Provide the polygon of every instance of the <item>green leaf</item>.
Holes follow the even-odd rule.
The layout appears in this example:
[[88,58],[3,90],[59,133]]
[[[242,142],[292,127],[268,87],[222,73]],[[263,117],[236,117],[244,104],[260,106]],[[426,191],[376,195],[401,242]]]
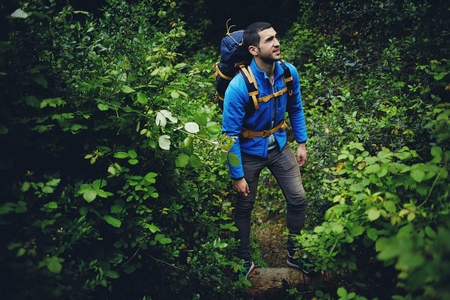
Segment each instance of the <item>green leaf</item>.
[[204,114],[196,113],[198,114],[195,114],[194,118],[195,122],[201,126],[207,126],[207,124],[208,120],[206,115]]
[[444,154],[441,147],[434,146],[436,147],[432,147],[431,152],[434,158],[432,161],[432,162],[437,164],[441,162],[442,161],[442,157]]
[[376,242],[376,251],[379,252],[384,250],[388,247],[389,243],[389,241],[388,239],[384,237],[380,237]]
[[370,174],[375,173],[380,169],[380,165],[376,164],[373,164],[366,167],[365,172],[366,174]]
[[168,244],[172,242],[173,241],[169,238],[163,238],[159,240],[160,243],[164,245],[164,244]]
[[105,275],[110,278],[114,279],[118,279],[120,277],[118,272],[114,271],[110,271],[112,270],[108,271],[107,271]]
[[105,104],[101,104],[101,103],[96,106],[98,107],[100,111],[105,111],[109,109],[109,106]]
[[189,155],[193,154],[194,148],[193,142],[193,138],[190,136],[189,136],[185,138],[181,145],[181,147],[185,153]]
[[129,157],[134,159],[135,157],[136,159],[137,155],[136,151],[132,150],[129,150],[128,153]]
[[353,237],[355,237],[361,235],[365,230],[365,228],[363,226],[359,225],[357,226],[353,226],[350,228],[350,232]]
[[171,97],[174,99],[178,99],[180,96],[180,94],[176,91],[172,91],[171,93]]
[[339,287],[337,291],[337,295],[342,298],[347,299],[347,292],[345,288],[343,287]]
[[178,121],[178,119],[177,118],[173,116],[171,112],[167,110],[161,110],[160,112],[168,119],[173,123],[177,123]]
[[129,156],[129,154],[125,152],[118,152],[113,156],[116,158],[122,159],[123,158],[128,158]]
[[179,167],[184,168],[189,162],[189,156],[183,153],[177,157],[175,162],[177,167]]
[[170,140],[170,136],[166,135],[163,135],[159,137],[159,144],[160,148],[164,149],[165,150],[169,150],[170,148],[171,143]]
[[161,127],[165,127],[167,123],[166,117],[165,117],[163,113],[159,112],[158,112],[156,116],[156,125]]
[[212,135],[216,135],[221,134],[222,131],[220,126],[216,125],[212,125],[214,126],[211,126],[207,128],[209,133]]
[[26,249],[24,248],[20,248],[17,253],[16,256],[19,257],[23,256],[26,252]]
[[190,133],[194,133],[194,134],[198,132],[200,129],[198,124],[194,122],[189,122],[187,123],[186,123],[184,127],[186,131]]
[[371,240],[376,241],[378,237],[378,234],[376,229],[375,228],[371,228],[367,230],[367,235]]
[[151,223],[148,227],[148,228],[152,233],[156,233],[157,232],[161,230],[156,226],[157,225],[152,224]]
[[360,192],[364,190],[364,187],[360,184],[353,184],[350,186],[350,190],[356,192]]
[[331,226],[331,229],[334,233],[339,234],[343,232],[343,227],[342,225],[337,223],[333,223]]
[[12,18],[20,18],[24,19],[28,17],[28,14],[22,10],[20,9],[16,9],[11,15]]
[[64,259],[53,256],[54,257],[46,258],[45,259],[45,264],[49,270],[50,271],[53,273],[59,274],[62,268],[61,262],[65,261],[64,260]]
[[370,221],[373,221],[379,218],[381,213],[378,209],[374,208],[372,208],[366,213],[368,213],[368,217]]
[[21,189],[22,192],[27,192],[31,186],[30,182],[24,182]]
[[124,205],[123,207],[123,203],[122,205],[118,205],[116,204],[112,206],[111,205],[110,212],[116,214],[116,213],[120,213],[123,209]]
[[96,179],[92,184],[92,185],[95,189],[99,189],[105,186],[106,186],[107,182],[104,180],[100,179]]
[[235,167],[239,166],[240,161],[238,156],[234,153],[229,152],[227,158],[228,156],[228,159],[231,165]]
[[147,95],[141,92],[138,92],[137,95],[137,101],[141,104],[147,104],[148,100],[147,96],[145,96]]
[[194,154],[190,156],[190,160],[189,160],[192,167],[197,168],[201,166],[203,164],[199,156],[195,154]]
[[155,178],[157,175],[157,173],[151,172],[150,172],[146,174],[144,178],[147,181],[151,183],[155,183],[156,182]]
[[379,161],[379,158],[377,157],[366,157],[365,160],[367,165],[372,165]]
[[83,198],[89,203],[93,201],[97,196],[97,191],[93,189],[89,190],[88,190],[83,193]]
[[383,177],[387,175],[388,171],[388,165],[384,164],[383,164],[377,172],[377,176],[379,177]]
[[435,80],[439,81],[440,80],[444,78],[448,73],[449,72],[442,72],[436,75],[434,75]]
[[139,160],[135,159],[130,159],[129,158],[128,163],[132,165],[137,165],[135,164],[139,163]]
[[436,236],[436,232],[433,229],[428,226],[425,227],[425,231],[427,235],[427,236],[433,239],[435,239],[437,235]]
[[121,221],[111,216],[107,215],[106,214],[103,218],[107,223],[115,227],[119,228],[121,225]]
[[325,227],[323,226],[317,226],[314,228],[314,232],[316,233],[320,233],[324,231],[325,231]]
[[128,86],[123,86],[121,90],[125,93],[128,93],[126,94],[131,93],[136,91],[132,88]]
[[417,182],[421,182],[425,177],[425,172],[423,170],[419,169],[413,169],[412,171],[411,169],[410,176]]
[[58,204],[55,202],[50,202],[46,204],[45,207],[52,209],[56,209],[58,208]]
[[49,186],[55,187],[58,186],[61,180],[62,179],[56,178],[54,179],[53,179],[47,182],[46,185]]
[[387,211],[391,213],[396,211],[396,206],[394,202],[389,200],[390,201],[387,201],[383,202],[383,205],[386,210]]

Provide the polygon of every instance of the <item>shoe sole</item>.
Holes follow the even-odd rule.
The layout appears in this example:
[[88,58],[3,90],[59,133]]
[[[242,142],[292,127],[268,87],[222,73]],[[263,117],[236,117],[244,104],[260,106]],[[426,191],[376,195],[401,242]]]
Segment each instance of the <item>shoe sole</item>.
[[251,272],[255,269],[255,265],[253,262],[251,267],[247,273],[246,277],[245,278],[247,281],[247,278]]
[[291,261],[287,260],[287,265],[290,267],[295,268],[301,270],[302,270],[303,273],[308,274],[311,272],[305,270],[299,266],[290,262]]

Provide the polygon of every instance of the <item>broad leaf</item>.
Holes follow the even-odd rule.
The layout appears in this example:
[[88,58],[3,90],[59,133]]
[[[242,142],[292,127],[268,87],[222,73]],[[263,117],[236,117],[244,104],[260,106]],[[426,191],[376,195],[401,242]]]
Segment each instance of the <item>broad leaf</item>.
[[221,133],[221,129],[220,126],[216,125],[214,125],[209,127],[208,128],[208,132],[212,135],[217,135]]
[[163,135],[159,137],[159,144],[160,148],[164,149],[165,150],[169,150],[170,148],[171,143],[170,140],[170,136],[166,135]]
[[113,156],[116,158],[122,159],[123,158],[128,158],[129,156],[129,154],[125,152],[118,152]]
[[410,176],[417,182],[421,182],[425,177],[425,172],[419,169],[415,169],[411,170]]
[[194,117],[195,122],[202,126],[206,126],[208,121],[207,118],[207,116],[203,114],[197,113]]
[[115,227],[119,228],[121,225],[121,221],[111,216],[107,215],[106,214],[103,218],[107,223]]
[[132,88],[128,86],[123,86],[122,89],[123,92],[126,93],[131,93],[136,91]]
[[143,93],[142,92],[138,92],[137,95],[137,101],[142,104],[147,104],[148,100],[147,96]]
[[166,118],[162,112],[158,112],[156,116],[156,125],[158,126],[165,127],[167,123],[167,122]]
[[197,168],[201,166],[202,164],[202,162],[199,156],[195,154],[194,154],[192,155],[191,155],[190,159],[190,163],[192,167]]
[[186,123],[184,127],[186,128],[184,129],[190,133],[194,133],[194,134],[198,132],[200,129],[198,124],[194,122],[190,122]]
[[375,208],[371,208],[368,212],[368,217],[370,221],[373,221],[379,218],[381,213],[380,211]]
[[228,159],[231,165],[235,167],[239,166],[240,160],[239,162],[239,157],[235,154],[230,152],[229,154],[228,152]]
[[97,197],[97,191],[93,189],[89,190],[87,190],[83,193],[83,197],[86,201],[90,203],[91,202]]
[[175,162],[177,167],[185,168],[184,167],[189,163],[189,156],[185,154],[182,154],[177,157]]
[[28,14],[22,10],[20,9],[16,9],[11,15],[12,18],[20,18],[24,19],[28,17]]
[[173,116],[171,112],[167,110],[161,110],[160,112],[168,119],[173,123],[177,123],[178,121],[178,119],[177,118]]

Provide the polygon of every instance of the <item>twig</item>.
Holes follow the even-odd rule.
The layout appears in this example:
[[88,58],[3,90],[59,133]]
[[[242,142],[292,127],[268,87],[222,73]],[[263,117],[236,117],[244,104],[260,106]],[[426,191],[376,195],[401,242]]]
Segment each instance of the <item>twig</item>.
[[188,273],[190,273],[187,270],[180,268],[168,263],[167,262],[157,258],[153,256],[146,252],[147,251],[142,250],[143,253],[156,261],[160,262],[167,265],[180,271],[182,271]]

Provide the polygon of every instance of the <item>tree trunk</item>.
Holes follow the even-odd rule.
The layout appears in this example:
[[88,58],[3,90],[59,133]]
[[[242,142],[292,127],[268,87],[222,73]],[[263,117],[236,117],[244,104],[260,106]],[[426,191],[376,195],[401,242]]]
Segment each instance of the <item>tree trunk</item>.
[[257,268],[248,276],[248,280],[251,282],[252,286],[247,289],[247,293],[248,299],[260,300],[261,299],[284,299],[287,294],[286,289],[288,287],[306,288],[306,287],[310,282],[309,277],[306,276],[301,270],[289,268]]

